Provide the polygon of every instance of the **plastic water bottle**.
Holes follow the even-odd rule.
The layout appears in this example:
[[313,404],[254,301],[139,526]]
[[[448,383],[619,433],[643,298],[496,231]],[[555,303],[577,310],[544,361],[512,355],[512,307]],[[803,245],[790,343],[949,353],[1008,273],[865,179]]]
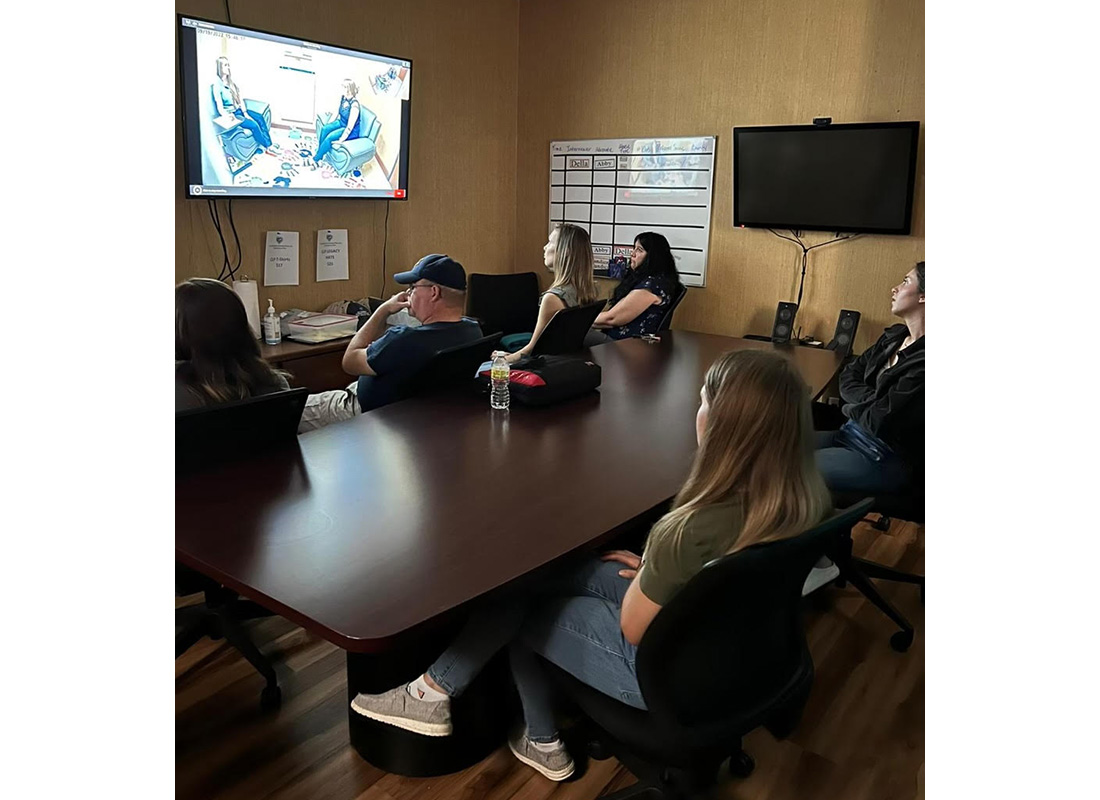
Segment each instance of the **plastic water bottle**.
[[510,376],[510,366],[504,355],[497,355],[493,360],[491,366],[491,381],[492,385],[491,396],[491,408],[496,409],[508,409],[510,404],[509,380]]
[[271,299],[269,299],[269,307],[264,317],[262,326],[263,330],[265,344],[272,345],[278,345],[281,341],[281,327],[279,318],[274,309],[273,304]]

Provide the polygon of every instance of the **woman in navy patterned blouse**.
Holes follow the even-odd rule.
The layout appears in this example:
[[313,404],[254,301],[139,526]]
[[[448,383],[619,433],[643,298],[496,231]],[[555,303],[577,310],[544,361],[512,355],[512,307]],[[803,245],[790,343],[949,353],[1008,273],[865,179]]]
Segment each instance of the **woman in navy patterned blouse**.
[[630,271],[611,295],[609,308],[597,316],[593,326],[611,339],[621,339],[656,333],[668,308],[681,291],[682,285],[668,241],[663,235],[653,232],[643,232],[635,239],[630,261]]

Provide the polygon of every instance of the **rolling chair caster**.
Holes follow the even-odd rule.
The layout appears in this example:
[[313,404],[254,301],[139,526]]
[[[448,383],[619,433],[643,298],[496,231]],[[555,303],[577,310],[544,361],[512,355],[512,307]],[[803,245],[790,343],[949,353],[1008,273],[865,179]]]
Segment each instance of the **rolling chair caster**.
[[587,743],[587,753],[590,758],[597,761],[603,761],[609,759],[612,755],[603,742],[599,740],[592,740]]
[[279,708],[281,704],[281,688],[277,685],[269,685],[262,690],[261,697],[261,709],[264,711],[272,711]]
[[897,632],[890,637],[890,645],[896,652],[903,653],[907,651],[913,642],[914,634],[913,630],[903,630]]
[[739,778],[746,778],[750,776],[754,770],[755,766],[755,761],[748,753],[743,750],[730,756],[729,764],[729,771],[732,776]]

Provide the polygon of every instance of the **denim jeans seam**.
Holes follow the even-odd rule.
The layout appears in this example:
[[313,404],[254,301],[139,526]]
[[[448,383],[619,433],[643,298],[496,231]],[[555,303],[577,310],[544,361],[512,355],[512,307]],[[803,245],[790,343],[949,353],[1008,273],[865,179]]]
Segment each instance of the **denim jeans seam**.
[[594,645],[601,650],[620,659],[633,668],[634,662],[621,652],[615,651],[602,642],[593,638],[582,631],[559,622],[554,623],[556,628],[576,635]]
[[586,584],[583,588],[602,599],[615,604],[618,605],[620,601],[617,597],[604,594],[597,588]]

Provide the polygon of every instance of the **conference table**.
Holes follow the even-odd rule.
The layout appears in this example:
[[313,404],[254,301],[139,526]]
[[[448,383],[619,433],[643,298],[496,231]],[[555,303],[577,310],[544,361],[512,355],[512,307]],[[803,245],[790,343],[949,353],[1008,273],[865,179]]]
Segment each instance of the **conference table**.
[[[176,558],[181,562],[344,649],[348,655],[348,694],[382,691],[418,675],[443,650],[468,609],[533,572],[583,553],[646,521],[668,505],[686,478],[695,450],[695,416],[704,372],[722,352],[740,349],[773,349],[793,360],[815,397],[833,380],[843,360],[834,351],[679,331],[662,333],[660,343],[631,339],[593,347],[586,355],[603,369],[599,391],[555,406],[492,411],[487,396],[456,392],[409,399],[298,437],[296,444],[176,480]],[[493,669],[452,704],[455,736],[425,738],[349,713],[351,742],[365,759],[385,770],[408,775],[444,774],[476,762],[501,742],[505,714],[494,712]]]

